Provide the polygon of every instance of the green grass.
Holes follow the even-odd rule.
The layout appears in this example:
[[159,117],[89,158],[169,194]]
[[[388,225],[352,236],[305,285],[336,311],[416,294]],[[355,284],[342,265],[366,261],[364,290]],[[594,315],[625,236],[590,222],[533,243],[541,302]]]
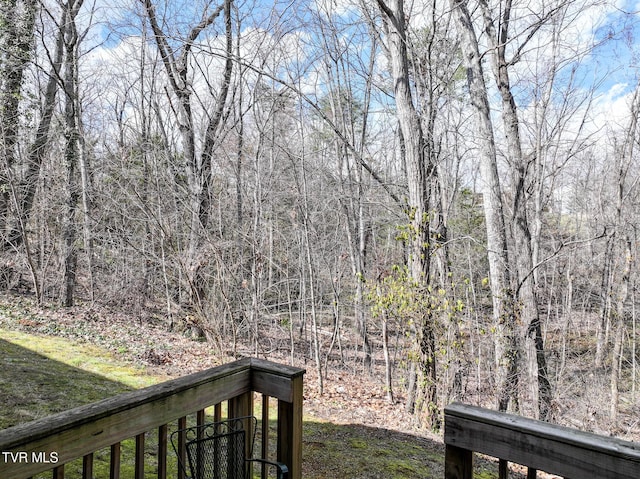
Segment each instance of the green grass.
[[[4,404],[0,411],[0,429],[48,416],[52,414],[110,397],[123,392],[157,383],[165,378],[148,374],[143,368],[117,360],[108,351],[85,343],[52,336],[42,336],[13,331],[0,330],[0,351],[4,367],[0,369],[0,404]],[[135,447],[133,439],[122,442],[122,477],[133,477],[133,456]],[[109,449],[98,451],[94,457],[95,477],[108,477]],[[65,478],[81,477],[82,461],[78,460],[65,466]],[[158,442],[150,437],[147,441],[146,449],[150,458],[156,457],[152,446]],[[151,478],[157,467],[151,459],[147,478]],[[170,466],[175,468],[175,459]]]
[[443,459],[441,450],[431,440],[394,431],[357,425],[339,425],[328,422],[319,422],[305,421],[303,434],[304,440],[303,452],[304,458],[303,478],[308,479],[318,479],[332,477],[362,478],[373,479],[380,478],[397,479],[412,478],[433,479],[441,477]]
[[0,403],[4,406],[0,412],[0,429],[46,416],[58,412],[102,399],[139,387],[157,382],[157,378],[147,375],[142,369],[119,363],[106,352],[95,347],[70,341],[62,338],[36,336],[19,332],[0,330],[0,355],[3,359],[4,367],[0,369]]
[[[0,329],[0,351],[5,367],[0,370],[0,428],[4,428],[116,395],[123,392],[157,383],[166,378],[149,375],[144,369],[117,359],[105,349],[74,340],[54,336],[36,335]],[[335,477],[372,479],[379,478],[399,479],[404,478],[433,479],[442,477],[443,454],[441,446],[423,438],[393,431],[356,425],[340,425],[304,417],[303,478],[308,479],[323,479]],[[156,431],[151,431],[146,438],[146,465],[145,478],[157,477]],[[133,477],[134,440],[122,442],[122,478]],[[94,474],[97,478],[108,477],[109,453],[108,448],[94,454]],[[65,478],[81,478],[82,461],[78,460],[65,466]],[[176,465],[174,454],[169,454],[168,465],[170,477],[175,477]],[[275,429],[275,407],[271,407],[270,418]],[[258,396],[255,406],[256,415],[260,414],[260,401]],[[259,452],[260,433],[255,447]],[[49,473],[36,478],[51,477]],[[270,437],[276,438],[274,429]]]

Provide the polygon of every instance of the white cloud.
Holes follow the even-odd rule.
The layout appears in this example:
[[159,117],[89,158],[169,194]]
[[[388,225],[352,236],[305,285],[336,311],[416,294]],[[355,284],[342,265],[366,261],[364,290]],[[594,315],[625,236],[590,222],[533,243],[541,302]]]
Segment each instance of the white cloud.
[[358,3],[354,0],[316,0],[312,3],[312,7],[324,16],[329,17],[336,16],[341,17],[350,15],[358,11]]
[[602,131],[605,136],[621,128],[626,128],[629,121],[631,112],[630,107],[634,92],[626,82],[614,85],[601,95],[594,103],[593,110],[594,125],[598,130]]

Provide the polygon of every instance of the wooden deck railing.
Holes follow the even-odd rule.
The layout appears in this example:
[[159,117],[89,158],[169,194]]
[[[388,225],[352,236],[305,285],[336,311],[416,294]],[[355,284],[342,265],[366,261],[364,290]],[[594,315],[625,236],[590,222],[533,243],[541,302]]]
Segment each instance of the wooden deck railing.
[[572,479],[640,479],[640,444],[629,442],[614,438],[601,436],[526,418],[456,403],[445,408],[445,479],[472,479],[473,451],[499,458],[499,478],[508,478],[508,462],[526,466],[528,479],[536,479],[538,470]]
[[135,437],[135,479],[143,479],[145,475],[145,443],[150,431],[157,431],[157,444],[153,445],[158,479],[167,479],[168,434],[174,423],[177,428],[185,427],[187,416],[194,415],[198,423],[205,422],[205,408],[214,406],[214,419],[220,419],[222,412],[222,402],[227,402],[227,417],[239,417],[254,414],[254,392],[262,393],[262,426],[262,453],[269,449],[269,397],[277,398],[277,435],[275,439],[276,459],[288,466],[290,479],[301,479],[302,441],[302,399],[304,370],[255,359],[247,358],[228,364],[104,400],[0,431],[0,479],[25,479],[48,470],[54,479],[64,479],[65,464],[82,457],[82,479],[93,478],[94,452],[110,447],[110,479],[119,479],[121,466],[121,442]]

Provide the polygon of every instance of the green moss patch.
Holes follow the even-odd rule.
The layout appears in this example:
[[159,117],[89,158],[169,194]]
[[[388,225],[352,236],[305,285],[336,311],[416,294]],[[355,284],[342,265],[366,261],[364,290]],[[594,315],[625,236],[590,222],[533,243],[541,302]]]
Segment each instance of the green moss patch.
[[443,452],[442,445],[421,437],[389,430],[356,425],[343,425],[324,422],[314,422],[308,421],[304,423],[303,439],[303,478],[308,479],[318,479],[330,477],[341,477],[374,479],[378,478],[401,479],[409,478],[422,479],[438,479],[442,477]]
[[110,397],[123,392],[153,384],[162,378],[147,375],[143,369],[121,363],[111,356],[108,352],[97,347],[63,338],[33,335],[20,332],[0,330],[0,353],[4,367],[0,368],[0,404],[4,405],[0,412],[0,429],[40,418],[75,407]]

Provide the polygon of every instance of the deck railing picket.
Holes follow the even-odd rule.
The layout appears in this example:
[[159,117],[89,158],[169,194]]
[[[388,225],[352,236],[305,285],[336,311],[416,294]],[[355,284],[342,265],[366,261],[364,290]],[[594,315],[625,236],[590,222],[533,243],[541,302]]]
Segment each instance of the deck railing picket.
[[120,479],[121,450],[121,445],[119,442],[110,446],[110,479]]
[[93,453],[89,453],[83,457],[83,464],[82,479],[93,479],[93,461],[94,457]]
[[[187,417],[182,417],[178,419],[177,429],[181,432],[178,432],[177,437],[177,449],[178,459],[179,464],[186,464],[186,434],[184,430],[187,426]],[[185,473],[183,469],[178,464],[178,479],[185,479]]]
[[498,470],[498,478],[501,479],[508,479],[509,474],[508,461],[507,461],[503,459],[499,459]]
[[142,433],[135,436],[135,464],[134,468],[135,474],[135,479],[144,479],[144,473],[145,463],[144,459],[145,437],[145,433]]
[[196,416],[196,422],[198,426],[203,426],[206,422],[206,414],[205,409],[201,409],[197,411]]
[[61,465],[54,468],[52,478],[55,479],[64,479],[64,475],[65,471],[64,465]]
[[[261,429],[262,433],[261,450],[261,458],[269,458],[269,396],[264,394],[262,396],[262,408]],[[266,479],[268,471],[266,464],[261,464],[261,479]]]
[[164,424],[158,428],[158,457],[157,461],[158,473],[158,479],[167,479],[167,464],[168,442],[168,425]]

